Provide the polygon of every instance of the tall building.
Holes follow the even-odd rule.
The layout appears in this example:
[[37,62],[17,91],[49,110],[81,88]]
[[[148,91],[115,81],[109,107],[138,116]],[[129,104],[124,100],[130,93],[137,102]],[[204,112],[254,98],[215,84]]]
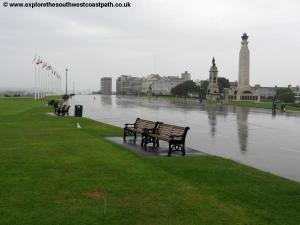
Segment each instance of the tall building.
[[120,94],[139,95],[141,92],[142,83],[143,79],[138,77],[133,77],[129,75],[122,75],[116,79],[116,93],[119,94]]
[[110,77],[105,77],[101,78],[101,93],[105,95],[111,95],[112,93],[112,78]]
[[122,75],[116,79],[116,94],[125,94],[124,87],[127,85],[128,81],[128,79],[132,76],[128,75]]
[[187,72],[189,71],[185,71],[185,72],[181,74],[181,78],[185,81],[191,80],[191,74]]

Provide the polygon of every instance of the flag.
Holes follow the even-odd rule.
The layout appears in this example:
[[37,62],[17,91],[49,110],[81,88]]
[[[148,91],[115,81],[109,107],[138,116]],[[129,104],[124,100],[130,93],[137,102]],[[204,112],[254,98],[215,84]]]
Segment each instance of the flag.
[[36,63],[38,65],[42,63],[43,63],[42,59],[39,58]]
[[47,63],[45,62],[44,61],[42,68],[43,68],[47,67]]

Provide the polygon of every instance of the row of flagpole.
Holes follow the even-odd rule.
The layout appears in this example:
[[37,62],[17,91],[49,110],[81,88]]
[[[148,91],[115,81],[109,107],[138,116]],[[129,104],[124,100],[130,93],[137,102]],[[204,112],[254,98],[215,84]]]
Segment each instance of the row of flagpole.
[[34,65],[34,81],[35,79],[34,86],[34,99],[40,99],[50,95],[54,95],[62,93],[61,92],[61,88],[62,78],[55,68],[40,57],[35,56],[35,57],[32,62]]

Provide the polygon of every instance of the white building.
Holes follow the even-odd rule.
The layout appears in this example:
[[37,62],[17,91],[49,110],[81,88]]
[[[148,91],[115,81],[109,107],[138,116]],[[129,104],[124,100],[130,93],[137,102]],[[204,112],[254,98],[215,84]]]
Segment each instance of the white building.
[[255,89],[258,96],[259,95],[261,99],[272,99],[275,95],[276,97],[276,87],[262,87],[259,85],[255,85]]
[[116,93],[119,94],[135,94],[137,95],[142,92],[141,91],[142,83],[143,79],[138,77],[133,77],[129,75],[121,75],[116,81]]
[[143,94],[152,94],[152,90],[154,85],[154,82],[161,79],[162,78],[158,75],[160,74],[151,74],[143,78],[142,84],[141,91]]
[[170,95],[171,93],[172,88],[173,88],[180,84],[184,82],[184,80],[178,77],[174,76],[169,76],[167,77],[163,77],[160,79],[153,82],[153,84],[152,93],[156,95]]

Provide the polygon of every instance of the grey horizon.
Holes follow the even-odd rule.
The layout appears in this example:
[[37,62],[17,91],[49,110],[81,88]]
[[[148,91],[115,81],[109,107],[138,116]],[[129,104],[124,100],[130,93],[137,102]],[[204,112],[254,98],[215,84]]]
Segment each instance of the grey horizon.
[[296,28],[300,26],[300,18],[297,13],[300,9],[300,2],[295,0],[279,1],[257,1],[245,2],[234,0],[224,2],[219,0],[213,2],[192,0],[184,4],[179,1],[152,1],[141,0],[132,2],[132,8],[76,9],[53,9],[49,8],[19,9],[0,7],[0,22],[1,26],[0,47],[0,57],[1,61],[0,74],[1,80],[0,87],[33,88],[34,78],[32,60],[36,53],[52,64],[64,76],[65,67],[69,68],[69,82],[75,81],[76,89],[85,89],[98,90],[100,86],[100,78],[106,76],[113,77],[113,85],[115,85],[115,78],[123,74],[138,76],[145,76],[155,72],[163,76],[178,76],[186,70],[190,72],[193,79],[203,80],[208,78],[211,59],[214,55],[219,71],[219,77],[225,77],[232,81],[238,80],[238,59],[241,39],[240,37],[245,31],[249,36],[250,64],[250,85],[259,84],[263,86],[287,86],[291,84],[295,86],[300,84],[299,69],[300,31]]

